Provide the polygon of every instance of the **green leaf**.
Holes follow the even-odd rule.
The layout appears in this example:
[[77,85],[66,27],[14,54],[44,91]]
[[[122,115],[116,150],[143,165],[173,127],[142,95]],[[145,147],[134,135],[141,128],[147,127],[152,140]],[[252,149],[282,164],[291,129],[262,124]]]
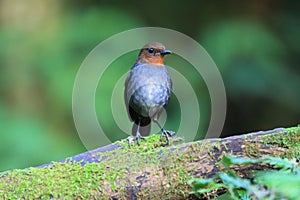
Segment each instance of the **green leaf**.
[[234,198],[233,199],[231,195],[228,191],[227,193],[221,195],[214,199],[217,200],[233,200]]
[[236,165],[242,165],[253,164],[262,162],[262,159],[252,159],[238,158],[229,156],[225,156],[222,158],[222,162],[228,166],[231,165],[235,164]]
[[265,185],[272,193],[278,197],[284,197],[288,199],[299,199],[300,193],[300,175],[296,175],[292,173],[287,173],[283,171],[270,171],[266,172],[261,172],[257,173],[255,178],[255,182],[259,184]]

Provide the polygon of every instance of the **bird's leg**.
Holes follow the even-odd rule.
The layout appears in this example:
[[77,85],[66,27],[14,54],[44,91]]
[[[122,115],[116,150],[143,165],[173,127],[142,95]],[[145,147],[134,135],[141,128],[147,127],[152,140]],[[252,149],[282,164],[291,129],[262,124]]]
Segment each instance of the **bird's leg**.
[[161,130],[162,132],[161,137],[165,136],[167,140],[168,144],[169,145],[170,145],[170,141],[169,136],[173,136],[175,133],[171,131],[166,130],[161,126],[157,120],[157,118],[153,118],[153,122],[155,122]]
[[140,141],[141,135],[139,131],[140,127],[140,119],[137,127],[137,130],[135,139],[137,140],[138,145],[140,145]]
[[140,130],[140,119],[139,122],[138,122],[136,131],[135,138],[129,137],[128,136],[128,141],[129,145],[134,145],[134,141],[137,140],[138,145],[140,145],[140,138],[143,138],[140,133],[139,128]]
[[137,128],[135,140],[137,140],[138,145],[140,145],[140,139],[145,139],[145,137],[140,134],[140,125],[141,119],[139,119],[139,122]]

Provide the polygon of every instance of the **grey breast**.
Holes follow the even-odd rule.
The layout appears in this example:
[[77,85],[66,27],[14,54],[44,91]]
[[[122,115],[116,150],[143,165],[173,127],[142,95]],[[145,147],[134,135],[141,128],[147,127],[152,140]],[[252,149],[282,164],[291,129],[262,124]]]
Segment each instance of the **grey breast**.
[[148,117],[146,116],[152,117],[156,113],[160,111],[163,106],[167,103],[170,95],[171,83],[170,77],[168,72],[166,68],[164,67],[143,64],[132,68],[129,79],[127,91],[127,98],[129,101],[129,105],[137,112],[143,116]]

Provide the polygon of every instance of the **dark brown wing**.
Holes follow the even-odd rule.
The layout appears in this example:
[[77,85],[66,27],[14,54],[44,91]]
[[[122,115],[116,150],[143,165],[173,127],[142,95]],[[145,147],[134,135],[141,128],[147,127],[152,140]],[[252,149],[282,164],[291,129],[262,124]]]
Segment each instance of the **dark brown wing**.
[[128,94],[127,96],[128,89],[127,91],[128,86],[128,82],[130,78],[130,72],[125,81],[125,82],[124,97],[126,109],[127,111],[128,117],[132,122],[133,120],[130,114],[129,107],[129,99],[127,98]]
[[148,136],[150,135],[151,127],[151,120],[148,116],[148,118],[142,117],[131,108],[129,104],[130,99],[128,99],[127,94],[128,81],[130,80],[130,72],[129,74],[125,81],[125,85],[124,96],[125,104],[129,120],[134,121],[134,123],[132,129],[132,135],[134,135],[135,136],[139,122],[139,118],[141,120],[140,125],[140,134],[143,136]]
[[128,99],[128,82],[130,79],[130,72],[129,74],[125,81],[125,85],[124,96],[125,104],[128,116],[130,120],[136,122],[134,123],[138,124],[140,119],[140,124],[141,126],[145,126],[149,124],[151,121],[152,120],[148,117],[144,117],[138,114],[130,105],[130,99]]

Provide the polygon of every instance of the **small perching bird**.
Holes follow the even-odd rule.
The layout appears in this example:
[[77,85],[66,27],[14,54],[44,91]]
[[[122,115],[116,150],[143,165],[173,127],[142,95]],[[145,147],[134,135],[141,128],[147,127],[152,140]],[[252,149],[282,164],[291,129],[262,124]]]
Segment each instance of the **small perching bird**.
[[129,117],[134,123],[132,130],[132,133],[137,141],[138,145],[140,145],[140,138],[150,135],[151,125],[151,121],[155,122],[158,125],[162,132],[162,136],[165,136],[170,145],[169,136],[175,133],[174,132],[166,131],[157,121],[164,107],[168,102],[171,92],[172,84],[170,76],[164,64],[164,56],[173,52],[165,49],[165,46],[157,42],[152,42],[147,44],[141,49],[136,62],[132,68],[125,82],[125,86],[124,97],[127,110]]

